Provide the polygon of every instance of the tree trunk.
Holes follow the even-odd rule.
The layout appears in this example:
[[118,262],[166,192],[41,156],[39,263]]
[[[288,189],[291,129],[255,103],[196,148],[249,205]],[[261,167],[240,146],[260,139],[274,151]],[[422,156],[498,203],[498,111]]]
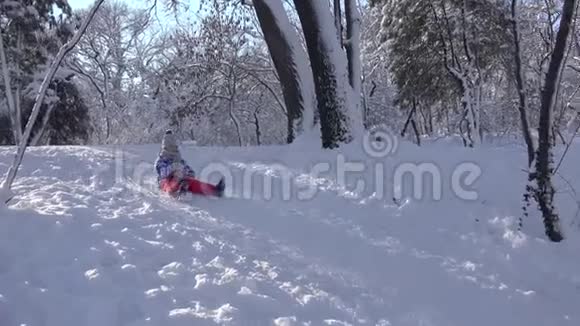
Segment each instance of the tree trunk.
[[346,50],[348,62],[349,82],[352,88],[354,110],[360,111],[363,122],[365,118],[364,105],[362,105],[362,70],[360,42],[361,18],[359,10],[357,6],[357,0],[345,0],[345,10],[347,33],[347,43]]
[[429,106],[427,106],[427,118],[429,119],[428,123],[429,121],[428,127],[429,125],[429,134],[432,135],[435,131],[435,129],[433,127],[433,109]]
[[360,38],[360,31],[361,19],[356,0],[345,0],[345,12],[347,33],[346,48],[348,61],[349,81],[355,95],[355,100],[359,99],[361,95],[362,66],[361,61]]
[[243,145],[243,141],[241,131],[240,123],[238,119],[235,115],[233,111],[234,106],[234,102],[232,101],[231,100],[229,107],[229,115],[236,129],[237,134],[238,138],[238,143],[241,148]]
[[256,142],[257,146],[261,146],[261,132],[259,118],[258,111],[260,110],[256,110],[253,115],[254,116],[255,132],[256,138]]
[[[465,77],[459,76],[458,77],[458,73],[452,73],[458,82],[462,93],[462,97],[460,103],[461,109],[458,111],[462,111],[462,116],[459,125],[461,136],[466,147],[473,147],[477,141],[473,139],[473,133],[476,129],[476,115],[474,114],[473,101],[473,91]],[[467,124],[464,129],[463,123]]]
[[311,128],[314,124],[313,112],[314,108],[314,82],[309,72],[307,56],[299,42],[298,36],[293,30],[286,13],[280,0],[254,0],[253,4],[267,45],[275,68],[280,79],[285,104],[288,115],[288,129],[287,142],[291,143],[296,137],[301,132],[306,128]]
[[[17,83],[15,92],[14,96],[15,104],[15,117],[17,124],[13,127],[16,128],[16,134],[18,135],[18,139],[21,139],[22,135],[22,123],[23,123],[21,99],[22,93],[22,85],[20,80],[18,80]],[[14,143],[17,144],[17,142]]]
[[525,91],[525,87],[522,66],[519,29],[517,19],[517,0],[512,0],[511,7],[512,29],[514,44],[515,74],[516,85],[518,93],[519,103],[518,108],[523,136],[527,147],[528,163],[528,167],[530,168],[534,159],[534,145],[532,140],[527,111],[527,102]]
[[406,131],[408,127],[409,124],[413,118],[414,112],[415,114],[416,108],[415,99],[413,99],[413,106],[409,113],[403,128],[401,132],[401,137],[405,137]]
[[341,40],[341,47],[342,45],[342,41],[343,37],[342,33],[343,29],[342,24],[341,0],[333,0],[334,23],[337,33],[339,40]]
[[412,119],[411,122],[412,127],[414,131],[418,147],[419,146],[421,146],[421,144],[419,132],[414,119]]
[[[18,135],[19,140],[22,136],[22,121],[23,123],[21,102],[22,80],[21,81],[22,75],[21,68],[19,62],[16,65],[17,72],[15,96],[15,113],[17,124],[15,125],[16,131]],[[19,56],[22,52],[23,48],[23,32],[19,28],[17,36],[17,49]]]
[[348,82],[347,60],[336,33],[327,33],[327,31],[335,29],[329,5],[325,1],[315,0],[293,0],[304,32],[315,83],[320,121],[323,147],[331,149],[339,147],[341,143],[350,143],[354,138],[352,133],[360,125],[362,130],[362,112],[353,112],[351,95],[352,91]]
[[3,77],[5,89],[5,95],[7,99],[10,120],[11,120],[14,143],[17,145],[19,142],[22,135],[18,133],[19,127],[17,126],[23,123],[17,119],[16,109],[14,97],[12,90],[10,73],[10,69],[7,62],[6,55],[6,50],[4,44],[4,32],[0,33],[0,61],[1,61]]
[[556,38],[556,42],[551,57],[541,97],[541,106],[539,126],[539,137],[538,148],[536,156],[536,171],[530,174],[530,180],[536,180],[538,189],[534,189],[534,196],[541,210],[546,234],[551,241],[558,242],[564,239],[560,228],[559,217],[553,202],[555,191],[552,181],[552,143],[550,137],[552,122],[552,115],[555,97],[555,93],[563,60],[575,8],[577,0],[565,0],[560,21],[560,26]]
[[[230,76],[233,76],[233,85],[230,90],[229,107],[229,115],[235,127],[238,138],[238,143],[240,147],[244,146],[244,142],[242,137],[241,128],[241,124],[234,112],[236,95],[237,81],[234,73],[232,68],[230,68]],[[181,118],[177,120],[181,123]]]
[[57,105],[53,104],[52,104],[47,106],[46,110],[42,119],[40,126],[37,130],[35,135],[32,138],[32,139],[29,144],[31,146],[38,146],[39,143],[45,133],[47,127],[50,119],[50,115],[52,114],[53,108]]

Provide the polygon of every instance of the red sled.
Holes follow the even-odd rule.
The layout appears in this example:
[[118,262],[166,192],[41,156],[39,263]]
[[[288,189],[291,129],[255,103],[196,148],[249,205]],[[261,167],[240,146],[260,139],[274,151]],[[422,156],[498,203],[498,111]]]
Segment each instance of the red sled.
[[160,187],[161,191],[166,192],[173,196],[181,195],[188,192],[197,195],[223,197],[225,186],[225,184],[223,177],[218,184],[214,185],[200,181],[190,176],[187,176],[182,179],[173,178],[173,177],[162,179],[160,182]]

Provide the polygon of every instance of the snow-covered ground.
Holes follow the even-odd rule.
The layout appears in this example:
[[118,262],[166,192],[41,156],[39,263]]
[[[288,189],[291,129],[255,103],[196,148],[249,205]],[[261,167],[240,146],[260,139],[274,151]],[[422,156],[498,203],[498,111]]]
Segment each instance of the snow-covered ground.
[[[50,147],[30,148],[14,189],[17,195],[9,208],[0,209],[0,325],[54,326],[173,325],[436,325],[440,326],[539,325],[580,325],[580,241],[577,216],[580,186],[580,144],[575,144],[560,170],[558,204],[568,240],[557,245],[546,241],[534,206],[530,217],[524,220],[524,232],[517,231],[525,182],[525,152],[520,145],[494,144],[471,151],[443,138],[420,148],[404,142],[390,155],[372,158],[355,143],[338,152],[321,151],[314,139],[289,146],[250,148],[200,148],[184,144],[183,155],[200,174],[214,168],[228,175],[229,199],[189,198],[176,201],[156,193],[152,168],[158,145],[114,147]],[[440,173],[440,200],[429,189],[421,200],[406,187],[402,199],[392,200],[398,186],[397,170],[424,162],[425,169]],[[460,169],[478,169],[481,175],[473,180],[458,192],[452,173]],[[365,172],[349,172],[341,184],[342,161],[363,164]],[[0,148],[0,172],[4,172],[13,157],[14,148]],[[271,195],[263,182],[274,183]],[[473,191],[477,199],[461,199]],[[330,165],[332,172],[318,173]],[[287,193],[281,185],[291,186]],[[430,188],[433,182],[420,186]]]

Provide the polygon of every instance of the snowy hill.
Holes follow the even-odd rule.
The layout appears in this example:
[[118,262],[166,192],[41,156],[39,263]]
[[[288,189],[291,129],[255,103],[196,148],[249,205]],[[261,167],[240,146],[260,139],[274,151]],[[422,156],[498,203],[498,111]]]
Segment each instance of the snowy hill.
[[[403,142],[393,155],[371,158],[356,144],[340,152],[321,152],[316,143],[254,148],[201,148],[183,145],[184,157],[201,173],[212,169],[228,174],[229,199],[194,198],[175,201],[157,193],[152,167],[159,145],[112,147],[41,147],[29,149],[14,190],[18,195],[0,214],[0,325],[56,326],[171,325],[436,325],[440,326],[539,325],[579,325],[580,275],[577,197],[570,188],[580,189],[577,163],[580,159],[580,146],[574,145],[560,171],[558,205],[568,239],[558,245],[546,241],[534,206],[522,232],[517,231],[525,179],[525,151],[517,145],[487,145],[476,150],[466,149],[444,139],[421,148]],[[419,185],[427,190],[422,199],[416,199],[405,180],[401,189],[396,171],[405,163],[428,163],[440,173],[441,199],[430,189],[435,181]],[[477,199],[462,199],[454,188],[453,170],[465,162],[476,162],[481,174],[468,190],[477,194]],[[340,183],[341,160],[364,164],[366,171],[347,174],[345,185]],[[0,171],[5,171],[12,157],[14,148],[4,147],[0,149]],[[393,201],[392,196],[403,188],[403,198]],[[329,167],[332,172],[315,173],[319,169]],[[274,186],[270,194],[268,186],[270,180]]]

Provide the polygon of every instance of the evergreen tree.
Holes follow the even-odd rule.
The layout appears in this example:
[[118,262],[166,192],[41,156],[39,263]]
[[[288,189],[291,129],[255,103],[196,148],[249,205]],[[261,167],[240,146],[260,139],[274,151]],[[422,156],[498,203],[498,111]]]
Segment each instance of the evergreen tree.
[[[62,44],[72,36],[70,28],[72,22],[70,5],[64,0],[47,0],[41,1],[25,0],[18,2],[4,0],[0,2],[0,15],[3,19],[0,27],[2,34],[2,67],[4,78],[1,80],[3,84],[1,89],[5,99],[4,122],[9,116],[11,133],[7,133],[4,125],[1,142],[12,144],[18,142],[33,105],[36,91],[42,79],[44,71]],[[82,128],[88,124],[88,116],[75,109],[79,106],[67,107],[71,99],[66,94],[78,93],[74,84],[67,83],[68,92],[63,89],[66,76],[57,75],[51,86],[51,90],[54,96],[48,97],[43,105],[43,115],[53,110],[70,118],[62,121],[63,125],[49,124],[48,128],[61,136],[60,143],[67,142],[65,135],[75,138],[87,131],[68,134],[64,130],[78,130],[78,126],[66,125],[73,122],[70,117],[79,122]],[[43,125],[37,120],[34,131],[38,134]],[[57,15],[54,9],[58,9],[61,13]],[[59,95],[65,96],[60,99]]]

